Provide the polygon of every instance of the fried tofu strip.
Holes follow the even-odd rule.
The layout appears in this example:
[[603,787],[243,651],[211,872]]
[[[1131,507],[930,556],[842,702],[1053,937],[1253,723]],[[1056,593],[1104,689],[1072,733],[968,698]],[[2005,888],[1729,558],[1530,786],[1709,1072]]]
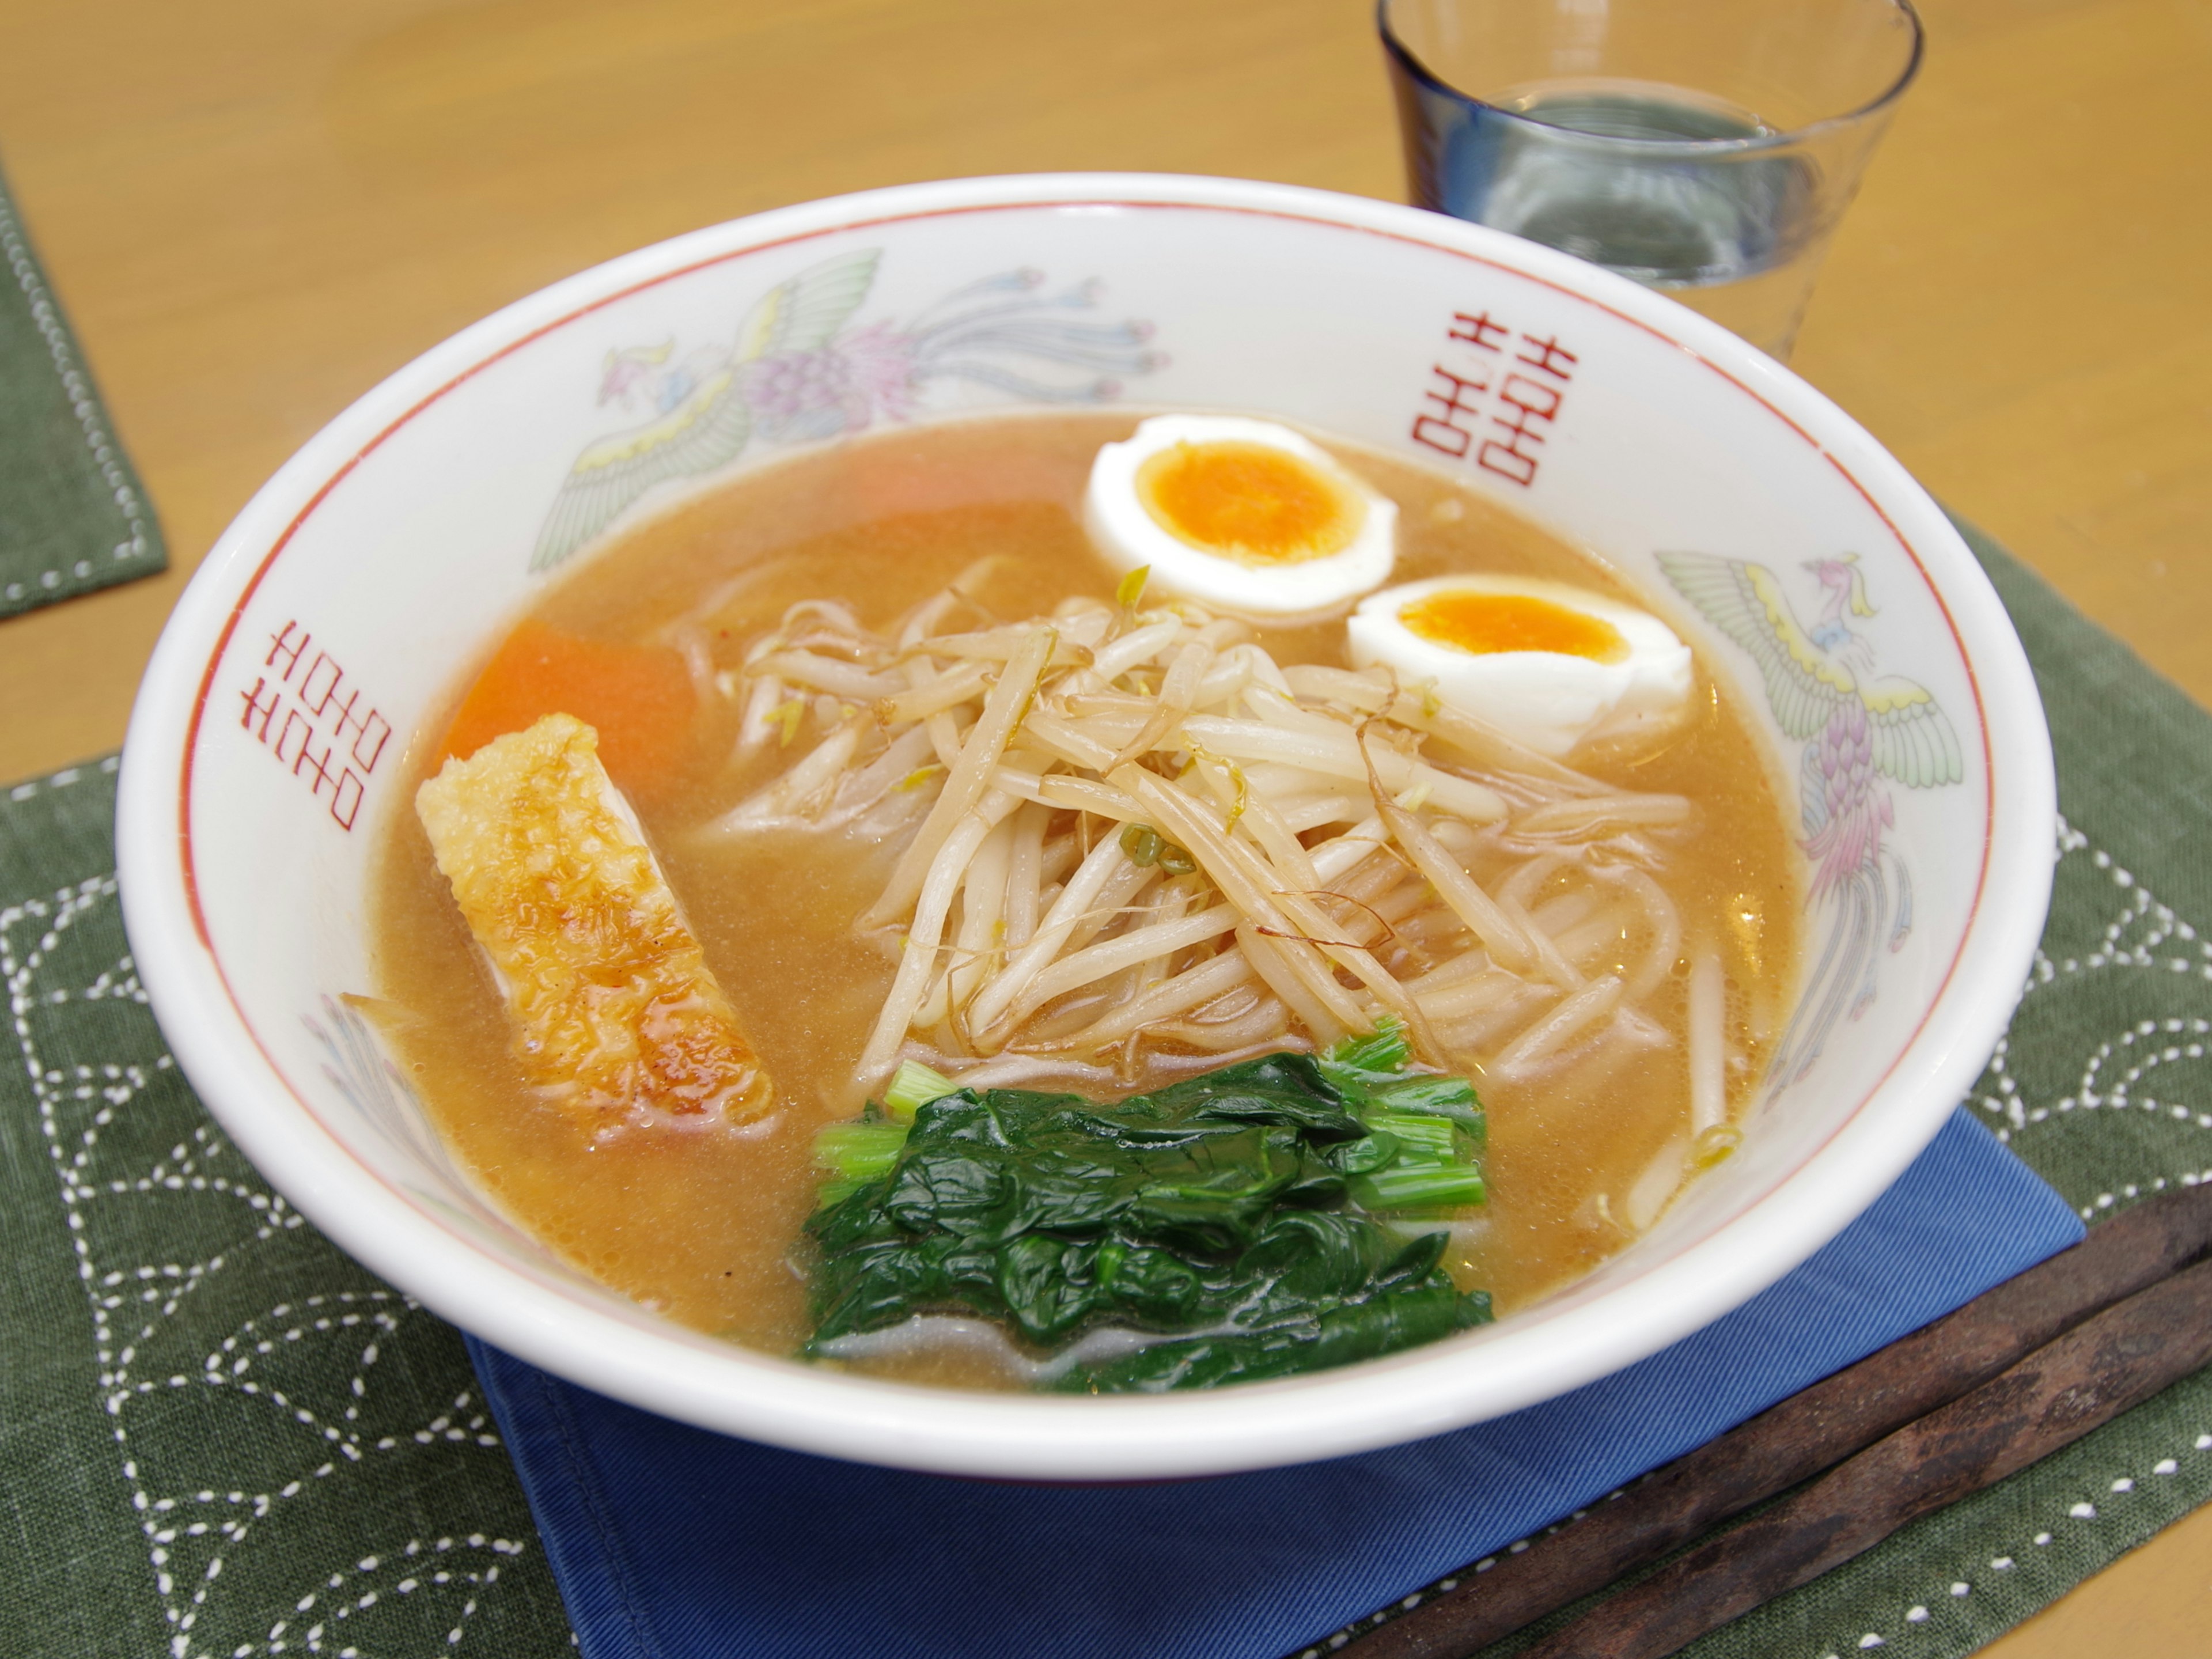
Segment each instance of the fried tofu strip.
[[593,728],[558,713],[447,763],[416,792],[416,811],[465,918],[501,981],[512,1024],[514,1052],[532,1081],[567,1109],[591,1119],[621,1115],[639,1105],[675,1115],[718,1114],[733,1122],[757,1117],[771,1105],[774,1092],[623,799],[599,765]]

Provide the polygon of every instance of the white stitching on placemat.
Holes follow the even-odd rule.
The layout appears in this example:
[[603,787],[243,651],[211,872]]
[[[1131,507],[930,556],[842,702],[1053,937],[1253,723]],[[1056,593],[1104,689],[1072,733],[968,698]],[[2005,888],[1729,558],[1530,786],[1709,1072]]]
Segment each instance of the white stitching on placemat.
[[[270,1309],[203,1348],[198,1365],[165,1376],[134,1376],[148,1346],[203,1285],[254,1243],[302,1225],[303,1217],[243,1171],[233,1177],[211,1173],[210,1160],[237,1154],[205,1123],[148,1168],[102,1170],[94,1166],[102,1130],[175,1062],[164,1052],[151,1063],[51,1063],[40,1054],[33,1014],[76,1001],[147,1000],[128,955],[75,987],[40,987],[40,975],[70,930],[117,895],[112,872],[0,909],[0,980],[7,988],[14,1036],[38,1103],[41,1130],[63,1201],[100,1369],[98,1407],[108,1419],[167,1630],[169,1659],[219,1659],[195,1630],[224,1580],[225,1560],[277,1505],[379,1453],[392,1455],[445,1440],[496,1449],[501,1443],[471,1390],[427,1423],[372,1438],[360,1418],[380,1346],[420,1304],[389,1291],[309,1293]],[[474,1533],[406,1543],[317,1577],[260,1637],[224,1645],[232,1659],[296,1650],[353,1659],[357,1649],[340,1644],[379,1603],[423,1593],[457,1602],[441,1651],[453,1651],[501,1569],[436,1559],[456,1551],[519,1557],[527,1543]],[[136,1400],[198,1385],[249,1395],[282,1414],[305,1442],[298,1477],[274,1492],[205,1489],[159,1495],[131,1446],[126,1416]],[[148,1193],[209,1190],[244,1202],[252,1237],[202,1262],[149,1262],[100,1271],[94,1223],[99,1206]],[[295,1343],[349,1340],[366,1339],[350,1382],[318,1412],[253,1374],[256,1363]],[[115,768],[112,757],[93,767],[65,769],[12,791],[16,800]],[[393,1580],[360,1581],[384,1571]]]
[[119,769],[119,757],[110,755],[90,768],[76,766],[62,769],[44,778],[27,781],[12,787],[8,793],[9,801],[19,803],[34,798],[40,791],[65,787],[76,783],[90,769],[104,775],[112,775]]
[[[1975,1586],[1965,1579],[1951,1582],[1942,1593],[1930,1598],[1938,1607],[1947,1601],[1964,1601],[1972,1595]],[[2068,1503],[2063,1514],[2068,1520],[2087,1522],[2100,1519],[2098,1505],[2084,1499]],[[1916,1627],[1929,1623],[1933,1617],[1929,1604],[1915,1603],[1901,1615],[1905,1626]],[[2171,1456],[2160,1459],[2149,1468],[2151,1476],[2171,1477],[2179,1474],[2179,1459]],[[2113,1478],[2107,1489],[2110,1495],[2123,1497],[2136,1492],[2137,1481],[2131,1476]],[[2013,1554],[1998,1554],[1987,1563],[1991,1571],[2008,1574],[2021,1565]],[[1888,1645],[1887,1641],[1879,1632],[1869,1632],[1861,1637],[1856,1645],[1863,1650]],[[2049,1529],[2036,1532],[2031,1540],[2033,1547],[2045,1548],[2055,1541],[2055,1534]],[[2200,1433],[2195,1437],[2191,1447],[2199,1453],[2212,1450],[2212,1434]],[[1841,1659],[1838,1652],[1832,1650],[1820,1655],[1820,1659]]]
[[[2203,1015],[2132,1019],[2083,1057],[2075,1091],[2045,1105],[2027,1101],[2012,1072],[2009,1034],[2000,1041],[1987,1066],[1987,1085],[1970,1101],[1996,1120],[1990,1125],[1999,1139],[2010,1144],[2038,1127],[2077,1111],[2140,1110],[2193,1129],[2212,1129],[2212,1110],[2136,1091],[2136,1086],[2162,1067],[2212,1059],[2212,1005]],[[2047,988],[2099,972],[2140,972],[2197,989],[2212,981],[2212,939],[2159,898],[2137,878],[2061,817],[2057,823],[2058,860],[2083,854],[2115,889],[2118,902],[2095,946],[2083,955],[2055,959],[2040,945],[2022,994],[2023,1001]],[[2191,1168],[2141,1178],[2078,1207],[2085,1220],[2130,1200],[2175,1186],[2195,1186],[2212,1180],[2212,1170]]]
[[[82,370],[77,366],[57,308],[37,270],[9,203],[0,197],[0,244],[49,352],[51,361],[70,400],[87,445],[130,528],[130,539],[117,544],[112,555],[117,561],[143,556],[149,550],[141,504],[118,463],[119,446],[103,422],[102,412]],[[58,586],[65,573],[58,568],[40,573],[39,586],[50,590]],[[90,561],[80,559],[66,574],[82,580],[93,574]],[[9,582],[3,592],[7,601],[20,599],[27,591],[23,582]]]

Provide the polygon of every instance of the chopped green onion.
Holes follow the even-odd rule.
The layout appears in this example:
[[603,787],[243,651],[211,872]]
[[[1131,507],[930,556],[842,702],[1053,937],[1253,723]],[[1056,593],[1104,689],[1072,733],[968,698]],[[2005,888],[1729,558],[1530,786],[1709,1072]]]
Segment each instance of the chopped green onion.
[[1142,868],[1157,866],[1170,877],[1191,873],[1197,866],[1187,851],[1164,839],[1153,827],[1135,821],[1125,825],[1119,840],[1123,852],[1132,864]]
[[890,1170],[897,1159],[908,1132],[905,1124],[861,1121],[831,1124],[817,1132],[815,1161],[843,1181],[865,1182],[876,1179]]
[[1412,1155],[1447,1162],[1461,1161],[1455,1142],[1455,1124],[1449,1118],[1413,1113],[1370,1111],[1362,1120],[1371,1131],[1382,1131],[1403,1144]]
[[1120,843],[1122,850],[1132,864],[1139,867],[1152,867],[1158,862],[1163,842],[1158,832],[1149,825],[1136,821],[1125,824],[1120,836]]
[[1409,1164],[1402,1161],[1370,1176],[1355,1177],[1349,1184],[1351,1197],[1364,1209],[1371,1212],[1425,1208],[1449,1208],[1484,1202],[1486,1188],[1480,1171],[1467,1164]]
[[884,1095],[882,1103],[891,1117],[902,1122],[910,1122],[921,1106],[957,1091],[957,1085],[942,1074],[919,1062],[909,1060],[902,1063]]

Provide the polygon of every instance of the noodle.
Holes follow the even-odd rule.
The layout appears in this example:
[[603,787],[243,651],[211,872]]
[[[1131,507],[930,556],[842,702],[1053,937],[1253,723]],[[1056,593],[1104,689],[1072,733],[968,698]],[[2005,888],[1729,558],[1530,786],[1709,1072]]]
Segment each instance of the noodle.
[[1202,1006],[1254,977],[1253,964],[1239,951],[1229,951],[1211,958],[1145,992],[1081,1031],[1069,1046],[1105,1047],[1122,1040],[1147,1025]]
[[740,728],[739,752],[747,754],[765,747],[781,729],[774,718],[775,711],[785,702],[785,690],[781,682],[772,674],[756,679],[748,696]]
[[1023,806],[1016,815],[1014,836],[1010,854],[1005,906],[1007,947],[1015,949],[1027,943],[1036,931],[1044,871],[1044,839],[1051,815],[1048,810],[1034,804]]
[[1318,998],[1287,959],[1283,941],[1264,936],[1247,924],[1236,930],[1240,950],[1255,971],[1305,1028],[1316,1043],[1327,1044],[1339,1041],[1348,1031],[1335,1011]]
[[1619,976],[1607,975],[1587,985],[1559,1006],[1553,1012],[1528,1029],[1498,1055],[1493,1069],[1508,1075],[1529,1071],[1563,1049],[1567,1044],[1613,1010],[1620,1001],[1625,987]]
[[879,926],[897,915],[918,896],[925,872],[959,816],[970,809],[982,793],[1057,639],[1050,630],[1036,630],[1011,660],[985,702],[983,711],[952,765],[943,792],[930,815],[902,854],[883,895],[863,920],[863,926]]
[[1000,822],[983,840],[969,864],[962,890],[962,918],[954,948],[960,957],[945,973],[950,1014],[963,1009],[992,970],[994,957],[1002,933],[1001,921],[1015,825],[1010,819]]
[[1284,1007],[1271,999],[1261,999],[1246,1012],[1220,1021],[1205,1021],[1193,1018],[1163,1022],[1156,1028],[1164,1035],[1216,1054],[1261,1043],[1272,1043],[1287,1019]]
[[1694,1137],[1726,1121],[1725,1068],[1726,1058],[1723,1024],[1725,1009],[1723,969],[1718,955],[1702,947],[1694,956],[1688,983],[1687,1048],[1692,1133]]
[[982,692],[990,677],[982,662],[968,662],[885,699],[878,707],[879,718],[887,725],[905,723],[960,706]]
[[1011,1012],[1016,1021],[1048,1000],[1135,964],[1210,940],[1233,931],[1239,917],[1234,906],[1218,905],[1192,917],[1152,924],[1066,956],[1036,977]]
[[1511,828],[1522,836],[1555,836],[1566,839],[1587,838],[1610,823],[1649,826],[1674,826],[1689,822],[1693,808],[1686,798],[1671,795],[1609,795],[1589,799],[1560,801],[1534,807],[1514,817]]
[[1098,842],[1050,907],[1030,940],[1009,960],[1003,974],[979,994],[969,1015],[977,1033],[988,1035],[998,1026],[1004,1012],[1036,975],[1056,957],[1084,915],[1097,903],[1108,881],[1118,868],[1127,868],[1127,860],[1116,841]]
[[937,950],[955,887],[972,855],[1000,820],[1018,805],[1012,798],[994,792],[962,819],[948,836],[939,857],[926,872],[895,981],[855,1072],[859,1079],[872,1082],[887,1069],[927,994]]

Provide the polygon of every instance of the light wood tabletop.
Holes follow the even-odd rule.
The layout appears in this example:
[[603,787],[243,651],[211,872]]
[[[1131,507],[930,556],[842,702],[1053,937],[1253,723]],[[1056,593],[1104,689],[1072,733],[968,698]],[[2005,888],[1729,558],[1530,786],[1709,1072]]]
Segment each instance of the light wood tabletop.
[[[260,481],[352,398],[455,328],[551,280],[638,245],[717,220],[842,191],[957,174],[1106,167],[1248,175],[1402,200],[1392,113],[1364,0],[9,0],[0,72],[0,145],[23,211],[169,537],[170,573],[0,623],[0,780],[29,775],[116,746],[144,658],[192,565]],[[2203,702],[2212,693],[2212,9],[2204,0],[1923,0],[1931,55],[1833,249],[1795,366],[1869,426],[1951,507],[1978,521]],[[1985,1651],[2004,1659],[2201,1659],[2212,1637],[2212,1508],[2170,1530]]]

